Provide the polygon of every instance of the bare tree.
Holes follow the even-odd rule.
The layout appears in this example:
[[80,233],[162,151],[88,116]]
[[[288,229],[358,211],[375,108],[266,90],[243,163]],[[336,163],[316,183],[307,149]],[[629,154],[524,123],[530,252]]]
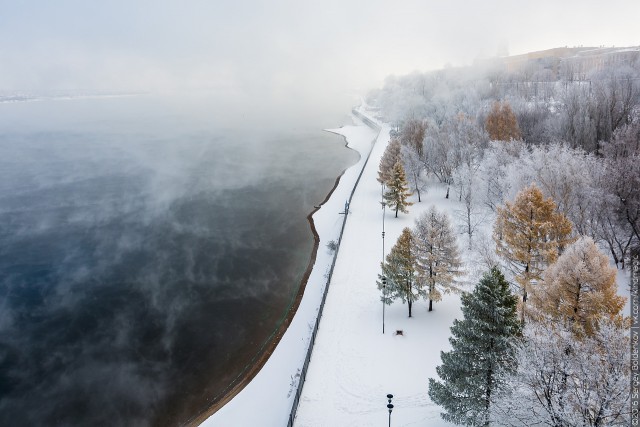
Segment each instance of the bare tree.
[[517,357],[518,371],[512,378],[506,391],[497,398],[493,406],[492,421],[499,425],[512,426],[533,426],[592,427],[613,425],[626,426],[630,421],[629,389],[630,377],[630,362],[629,339],[623,326],[610,321],[601,321],[594,335],[577,341],[570,331],[549,323],[531,323],[525,329],[525,344],[519,349]]

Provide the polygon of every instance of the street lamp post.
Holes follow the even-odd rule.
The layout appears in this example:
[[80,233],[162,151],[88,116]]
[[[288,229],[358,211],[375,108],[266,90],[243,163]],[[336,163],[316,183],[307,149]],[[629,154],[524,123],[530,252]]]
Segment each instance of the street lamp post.
[[392,394],[387,394],[388,403],[387,405],[389,416],[389,427],[391,427],[391,414],[394,407],[395,406],[391,403],[393,396]]
[[385,250],[385,240],[384,242],[385,234],[385,217],[386,205],[384,201],[384,182],[382,185],[382,198],[381,203],[383,212],[382,219],[382,261],[384,264]]
[[385,310],[386,300],[385,302],[386,296],[386,290],[387,280],[386,276],[382,276],[383,294],[383,327],[382,329],[384,335],[385,331]]
[[[382,265],[384,269],[385,253],[385,213],[384,192],[384,181],[382,184],[382,199],[381,203],[383,212],[382,221]],[[382,327],[383,335],[385,332],[385,322],[386,288],[387,280],[383,269],[382,285],[383,283],[383,329]]]

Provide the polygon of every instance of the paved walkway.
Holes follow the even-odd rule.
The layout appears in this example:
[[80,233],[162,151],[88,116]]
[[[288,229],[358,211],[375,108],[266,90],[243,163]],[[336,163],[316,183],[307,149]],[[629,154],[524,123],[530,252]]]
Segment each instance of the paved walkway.
[[[295,422],[296,427],[327,426],[365,426],[386,425],[388,415],[385,396],[389,393],[395,394],[394,402],[393,425],[424,425],[435,426],[448,425],[439,418],[440,409],[429,401],[427,394],[428,377],[435,377],[435,367],[439,362],[440,349],[448,347],[449,326],[458,314],[459,299],[455,295],[436,305],[435,312],[427,313],[425,304],[414,304],[414,317],[409,320],[407,306],[399,303],[386,307],[386,334],[382,335],[382,306],[376,284],[382,258],[382,228],[381,187],[376,179],[379,162],[389,139],[389,127],[383,127],[350,207],[350,213],[330,288]],[[415,217],[431,205],[428,200],[411,208],[411,214],[394,218],[392,212],[386,210],[386,252],[392,247],[403,228],[413,226]],[[434,200],[444,200],[444,196],[434,192]],[[393,334],[397,330],[403,330],[403,336]]]

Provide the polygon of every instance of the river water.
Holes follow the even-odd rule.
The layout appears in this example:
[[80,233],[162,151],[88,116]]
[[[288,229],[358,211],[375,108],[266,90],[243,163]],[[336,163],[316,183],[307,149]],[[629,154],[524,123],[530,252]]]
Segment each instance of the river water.
[[205,409],[248,366],[283,319],[298,289],[314,245],[306,215],[327,196],[341,172],[358,159],[340,138],[321,129],[346,123],[345,109],[292,111],[228,108],[205,98],[137,96],[87,99],[60,99],[0,104],[0,425],[119,426],[178,425]]

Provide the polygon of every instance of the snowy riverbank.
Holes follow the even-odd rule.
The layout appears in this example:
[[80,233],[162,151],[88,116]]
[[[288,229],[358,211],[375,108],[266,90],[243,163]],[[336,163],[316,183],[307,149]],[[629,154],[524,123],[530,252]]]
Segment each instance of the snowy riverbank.
[[[350,217],[345,231],[302,395],[295,423],[298,427],[327,426],[362,426],[383,425],[388,417],[386,394],[394,394],[393,425],[409,425],[450,426],[439,417],[441,410],[429,400],[427,393],[428,378],[436,378],[436,366],[440,364],[440,351],[449,349],[449,329],[456,317],[461,317],[459,296],[446,294],[442,301],[435,304],[433,312],[427,312],[427,303],[415,303],[412,318],[408,318],[407,306],[397,302],[385,308],[385,334],[382,333],[382,305],[376,283],[382,257],[382,231],[381,186],[376,180],[379,161],[389,139],[388,128],[383,128],[350,206]],[[452,216],[458,202],[445,198],[446,188],[434,184],[419,204],[413,196],[409,215],[400,214],[397,219],[387,208],[385,220],[385,253],[389,252],[404,227],[412,227],[416,218],[433,205]]]
[[[375,140],[377,132],[364,124],[361,120],[354,116],[354,125],[330,130],[345,137],[349,147],[360,153],[360,160],[344,172],[330,197],[312,217],[315,227],[320,239],[316,260],[308,280],[300,305],[287,330],[271,356],[253,380],[231,400],[202,424],[204,426],[230,426],[234,427],[255,426],[283,426],[287,424],[301,369],[324,290],[327,274],[333,259],[333,253],[327,249],[327,243],[338,238],[343,220],[342,212]],[[367,166],[365,173],[372,167],[377,170],[377,160],[373,159]],[[381,142],[385,146],[388,139]],[[347,223],[348,228],[351,219]]]

